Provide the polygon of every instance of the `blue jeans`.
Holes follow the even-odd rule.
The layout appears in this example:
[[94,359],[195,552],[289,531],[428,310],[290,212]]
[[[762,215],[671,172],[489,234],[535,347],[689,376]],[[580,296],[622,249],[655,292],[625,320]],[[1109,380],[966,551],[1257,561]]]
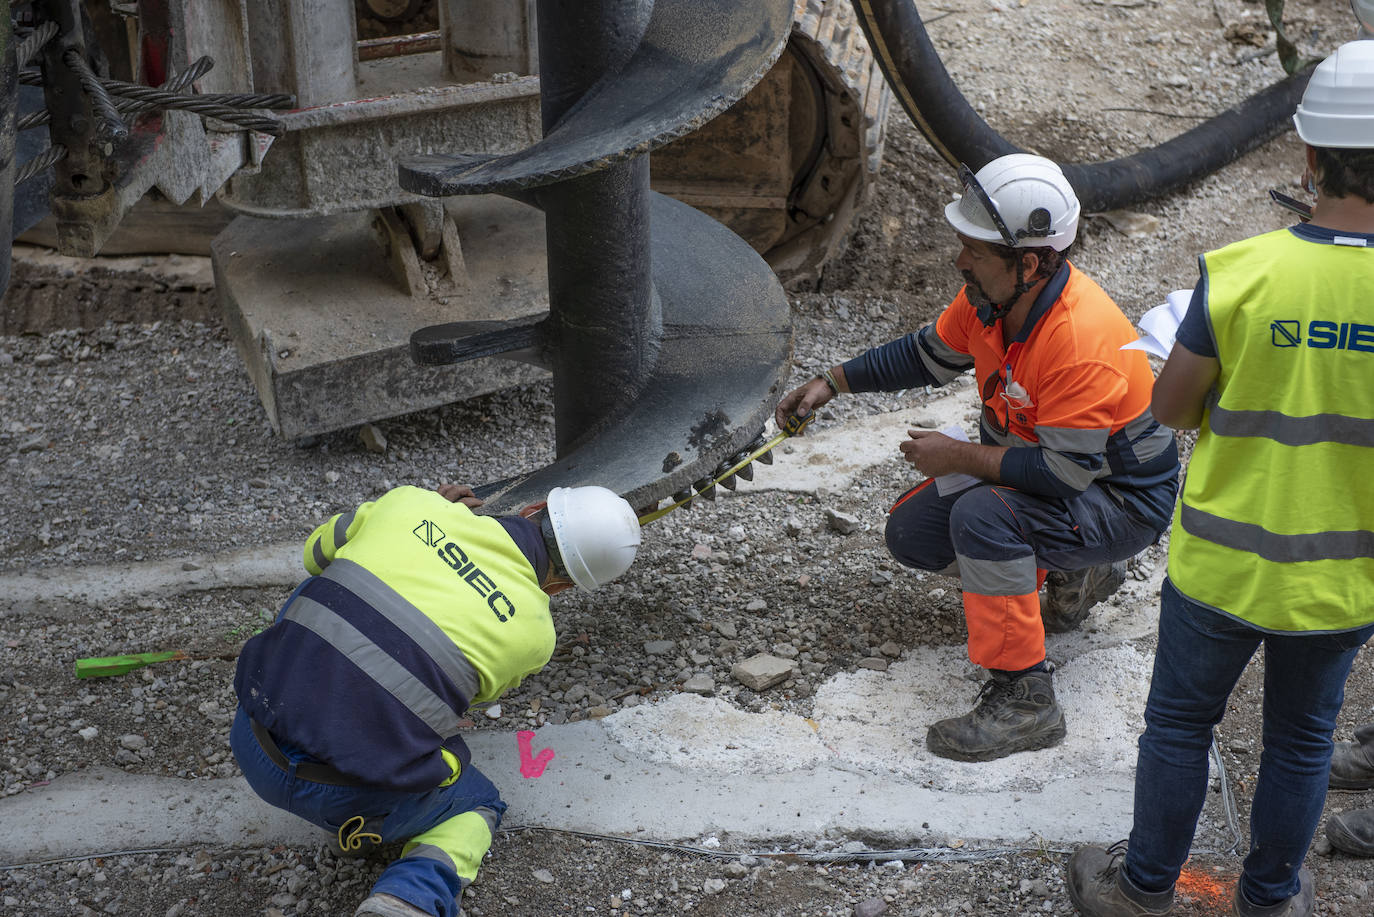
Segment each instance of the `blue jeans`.
[[[364,786],[335,786],[296,778],[295,765],[312,759],[285,743],[279,745],[291,764],[285,771],[267,755],[252,732],[247,714],[239,707],[231,729],[231,748],[248,783],[263,800],[334,833],[355,817],[366,819],[366,831],[380,833],[381,843],[409,840],[469,812],[480,811],[494,830],[506,808],[494,784],[473,766],[466,767],[454,783],[419,794]],[[448,851],[450,862],[427,855],[406,855],[389,865],[371,891],[394,895],[437,917],[457,917],[462,888],[475,877],[475,866],[487,849],[484,844],[480,850]],[[469,875],[461,875],[452,863],[462,863]]]
[[1166,578],[1162,588],[1158,643],[1145,714],[1146,729],[1139,740],[1133,825],[1123,869],[1133,884],[1146,892],[1161,892],[1173,887],[1186,860],[1208,788],[1208,756],[1213,728],[1222,718],[1231,691],[1257,648],[1264,645],[1263,752],[1250,817],[1251,844],[1240,878],[1240,889],[1251,903],[1262,906],[1278,903],[1298,893],[1298,875],[1324,806],[1335,723],[1343,701],[1345,682],[1358,650],[1374,633],[1374,625],[1341,633],[1281,634],[1266,632],[1187,599]]

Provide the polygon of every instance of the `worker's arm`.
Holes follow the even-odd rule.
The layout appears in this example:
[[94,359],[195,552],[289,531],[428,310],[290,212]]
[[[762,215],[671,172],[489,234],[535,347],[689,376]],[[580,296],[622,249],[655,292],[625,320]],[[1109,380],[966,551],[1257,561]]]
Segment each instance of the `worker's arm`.
[[304,566],[310,575],[319,575],[333,560],[337,552],[359,528],[373,504],[368,501],[352,511],[335,515],[328,521],[315,529],[306,542],[304,548]]
[[1153,387],[1151,410],[1156,421],[1175,429],[1195,429],[1199,427],[1209,395],[1219,377],[1220,365],[1216,358],[1196,354],[1181,343],[1176,342]]

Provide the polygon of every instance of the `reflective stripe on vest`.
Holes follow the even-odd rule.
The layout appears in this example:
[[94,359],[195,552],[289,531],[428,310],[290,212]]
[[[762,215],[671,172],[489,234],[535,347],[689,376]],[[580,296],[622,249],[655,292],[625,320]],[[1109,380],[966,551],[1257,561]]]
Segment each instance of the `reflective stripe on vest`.
[[1185,596],[1273,632],[1350,630],[1374,621],[1374,490],[1360,479],[1359,469],[1374,468],[1374,315],[1368,309],[1374,282],[1374,250],[1312,243],[1283,230],[1240,242],[1202,257],[1209,318],[1220,365],[1216,402],[1207,407],[1175,516],[1169,562],[1170,578]]

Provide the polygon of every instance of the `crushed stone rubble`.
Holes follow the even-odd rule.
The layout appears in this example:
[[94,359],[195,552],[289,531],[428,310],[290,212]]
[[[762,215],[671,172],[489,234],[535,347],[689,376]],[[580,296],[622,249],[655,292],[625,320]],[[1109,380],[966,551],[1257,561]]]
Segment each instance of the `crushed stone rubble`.
[[[553,421],[549,383],[533,383],[465,402],[290,443],[274,436],[230,339],[217,323],[166,318],[0,337],[0,575],[177,558],[302,541],[317,523],[396,486],[491,481],[552,460]],[[745,711],[811,715],[815,690],[835,674],[885,669],[915,647],[961,645],[965,632],[957,583],[900,568],[881,547],[885,510],[914,477],[896,456],[842,486],[808,493],[722,492],[716,501],[671,513],[647,529],[640,558],[628,575],[590,596],[569,592],[554,601],[560,640],[552,664],[495,704],[471,712],[472,728],[512,730],[593,719],[688,692]],[[15,796],[91,766],[190,780],[238,775],[228,744],[234,652],[276,614],[290,585],[137,598],[72,614],[22,607],[0,618],[0,795]],[[971,105],[1013,141],[1066,161],[1102,161],[1163,140],[1278,78],[1263,7],[1238,0],[1210,4],[948,0],[930,20],[930,34]],[[962,839],[928,839],[952,858],[817,863],[806,857],[870,850],[863,838],[820,835],[804,848],[738,851],[711,835],[690,849],[526,829],[503,832],[463,904],[468,917],[574,914],[832,917],[1069,915],[1061,848],[1008,851],[965,861]],[[351,913],[395,850],[365,860],[341,859],[324,846],[262,846],[249,835],[231,846],[142,851],[138,837],[98,858],[0,867],[0,912],[7,916],[276,917]],[[958,285],[952,241],[939,211],[957,188],[952,172],[893,105],[881,182],[819,289],[791,291],[796,336],[791,384],[934,318]],[[1196,253],[1286,222],[1262,197],[1268,188],[1295,188],[1301,148],[1289,134],[1216,174],[1126,214],[1086,215],[1074,258],[1134,317],[1196,280]],[[1223,724],[1225,766],[1245,812],[1259,759],[1258,679],[1247,672]],[[1317,877],[1321,915],[1374,914],[1367,865],[1319,843],[1306,861]],[[1181,917],[1225,913],[1239,858],[1207,853],[1189,862],[1197,881],[1180,896]],[[1289,31],[1314,52],[1351,37],[1347,4],[1288,1]],[[819,411],[818,428],[895,409],[921,427],[925,392],[844,396]],[[74,679],[74,659],[165,648],[195,656],[108,678]],[[1371,717],[1374,687],[1366,658],[1351,677],[1341,731]],[[1133,580],[1144,583],[1165,562],[1161,544],[1132,563]],[[1362,793],[1332,793],[1327,812],[1374,803]],[[967,392],[966,429],[977,432],[973,395]]]

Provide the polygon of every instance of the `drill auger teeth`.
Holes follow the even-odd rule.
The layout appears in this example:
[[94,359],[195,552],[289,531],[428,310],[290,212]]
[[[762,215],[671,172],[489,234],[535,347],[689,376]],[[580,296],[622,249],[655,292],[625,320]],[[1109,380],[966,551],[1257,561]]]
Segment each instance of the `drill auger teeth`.
[[674,504],[682,504],[682,508],[690,508],[692,499],[695,495],[692,489],[689,487],[673,494],[671,499]]
[[752,481],[754,477],[754,468],[752,462],[741,467],[735,474],[735,476],[746,481]]
[[716,495],[712,479],[708,478],[703,478],[693,483],[693,487],[702,498],[713,501],[716,499]]

